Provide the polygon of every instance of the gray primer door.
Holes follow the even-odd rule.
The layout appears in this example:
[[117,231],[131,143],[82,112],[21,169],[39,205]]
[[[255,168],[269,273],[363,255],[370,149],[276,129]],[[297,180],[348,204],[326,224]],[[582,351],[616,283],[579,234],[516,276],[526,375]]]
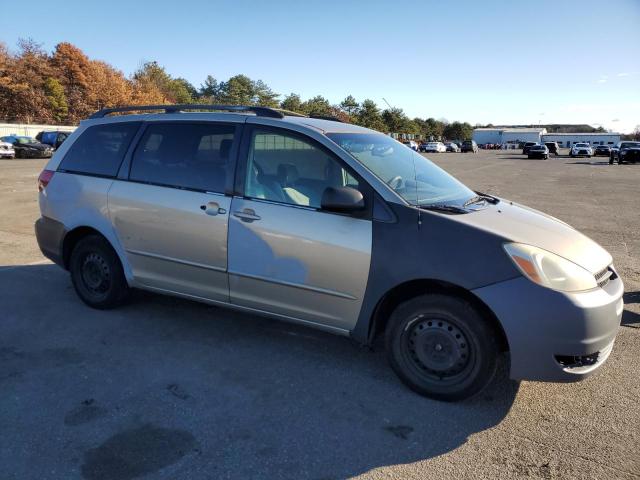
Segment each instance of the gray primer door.
[[227,257],[227,229],[230,198],[221,194],[197,192],[143,184],[115,181],[109,193],[109,209],[116,232],[125,250],[132,269],[135,281],[142,286],[190,295],[207,299],[228,302]]
[[355,325],[363,301],[369,270],[372,238],[371,221],[309,209],[257,200],[233,198],[229,227],[229,274],[231,303],[267,311],[332,328],[351,330]]

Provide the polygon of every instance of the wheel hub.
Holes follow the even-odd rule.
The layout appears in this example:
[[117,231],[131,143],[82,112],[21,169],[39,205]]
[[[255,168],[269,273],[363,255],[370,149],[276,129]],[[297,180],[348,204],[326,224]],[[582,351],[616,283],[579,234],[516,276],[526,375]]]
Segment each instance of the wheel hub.
[[110,277],[110,273],[108,265],[104,258],[96,253],[91,253],[86,256],[82,265],[82,279],[86,287],[91,291],[97,293],[103,293],[108,289]]
[[448,321],[439,319],[420,320],[415,322],[409,334],[409,350],[412,358],[418,367],[442,378],[454,375],[462,371],[469,362],[469,348],[467,340],[462,331]]

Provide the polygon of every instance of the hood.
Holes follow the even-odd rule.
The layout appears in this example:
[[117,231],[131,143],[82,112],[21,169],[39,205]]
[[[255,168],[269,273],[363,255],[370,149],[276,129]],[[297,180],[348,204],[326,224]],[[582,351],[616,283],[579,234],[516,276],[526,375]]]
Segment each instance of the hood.
[[15,145],[19,147],[34,148],[40,150],[44,150],[50,148],[50,147],[51,146],[40,143],[28,143],[24,144],[21,144]]
[[487,208],[480,209],[468,214],[451,216],[451,218],[502,237],[507,241],[529,244],[546,250],[565,258],[595,274],[605,268],[612,263],[612,257],[608,252],[595,242],[569,225],[551,216],[522,205],[502,199],[497,205],[488,204]]

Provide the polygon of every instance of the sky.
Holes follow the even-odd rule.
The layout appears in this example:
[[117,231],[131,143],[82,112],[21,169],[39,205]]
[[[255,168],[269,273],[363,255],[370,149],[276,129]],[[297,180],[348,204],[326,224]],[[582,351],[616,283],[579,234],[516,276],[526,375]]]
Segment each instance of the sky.
[[389,104],[403,109],[410,117],[433,118],[484,124],[586,123],[625,133],[640,125],[640,0],[571,0],[367,1],[328,0],[309,2],[303,0],[163,1],[111,0],[107,2],[65,1],[63,11],[52,13],[50,1],[30,0],[28,20],[3,22],[0,38],[13,50],[19,38],[33,38],[50,51],[62,40],[78,46],[91,58],[104,60],[130,76],[144,61],[157,60],[171,75],[183,77],[198,87],[209,74],[221,81],[240,73],[262,80],[283,96],[294,91],[306,99],[319,94],[336,104],[350,94],[360,101],[370,97],[382,108]]

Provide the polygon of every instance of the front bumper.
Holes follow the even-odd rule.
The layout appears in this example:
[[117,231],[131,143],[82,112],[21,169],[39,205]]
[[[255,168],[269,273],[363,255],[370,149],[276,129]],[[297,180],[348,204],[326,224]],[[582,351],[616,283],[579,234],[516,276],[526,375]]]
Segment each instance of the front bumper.
[[582,380],[591,374],[606,361],[612,348],[622,318],[624,285],[617,273],[615,278],[603,287],[585,292],[573,293],[558,292],[538,285],[525,278],[521,277],[474,290],[475,294],[490,307],[501,323],[506,335],[510,351],[511,366],[510,375],[512,379],[527,380],[567,382]]
[[594,153],[587,151],[589,150],[581,150],[577,151],[573,151],[572,150],[571,155],[576,156],[592,156],[593,154]]
[[625,154],[621,155],[619,155],[619,160],[623,162],[628,162],[635,163],[640,162],[640,152],[632,151],[634,152],[625,152]]

